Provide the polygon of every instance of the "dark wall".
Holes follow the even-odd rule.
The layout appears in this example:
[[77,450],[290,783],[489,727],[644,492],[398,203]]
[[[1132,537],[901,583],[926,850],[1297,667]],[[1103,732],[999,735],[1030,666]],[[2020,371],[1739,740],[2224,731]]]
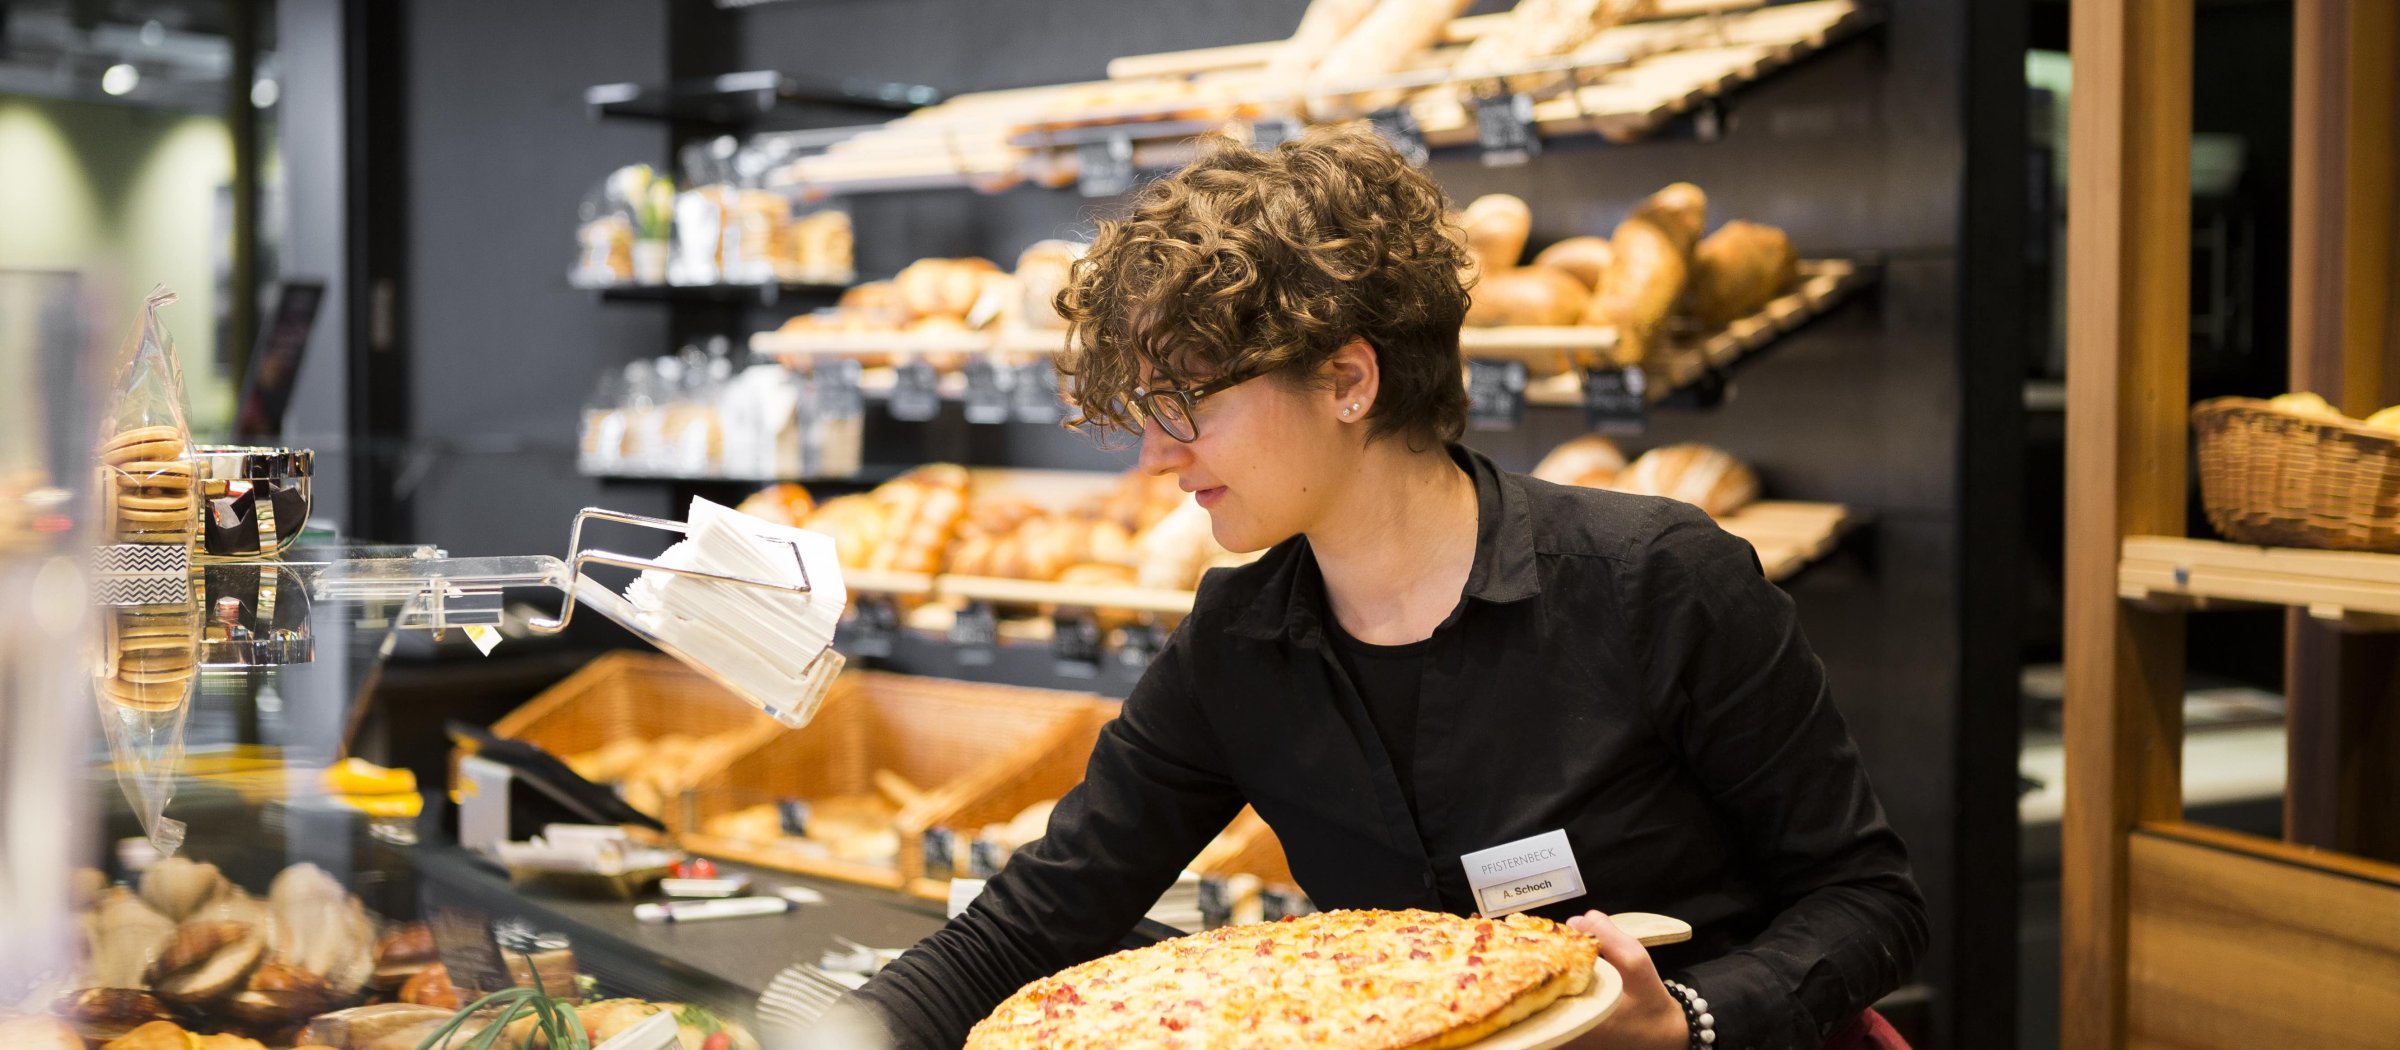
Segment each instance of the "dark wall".
[[655,307],[606,305],[568,287],[579,200],[610,171],[629,162],[663,160],[666,130],[653,124],[594,123],[585,114],[581,91],[594,83],[663,78],[665,13],[660,0],[594,0],[545,4],[420,0],[405,7],[408,259],[400,306],[408,346],[412,449],[400,479],[415,538],[439,543],[459,554],[563,554],[572,512],[602,502],[641,514],[665,511],[663,489],[606,490],[574,473],[573,452],[579,411],[601,367],[668,351],[665,315]]
[[[1456,198],[1511,191],[1533,204],[1536,246],[1573,233],[1605,233],[1634,200],[1668,182],[1690,179],[1711,192],[1713,221],[1739,217],[1785,226],[1805,256],[1874,253],[1885,261],[1880,288],[1739,371],[1727,403],[1711,412],[1663,412],[1638,446],[1684,439],[1716,443],[1758,465],[1772,496],[1853,503],[1873,519],[1858,541],[1789,584],[1895,824],[1907,838],[1936,915],[1936,946],[1921,974],[1936,990],[1936,1018],[1951,1018],[1960,992],[2008,987],[2007,944],[1960,937],[1976,891],[1961,892],[1957,834],[1963,801],[1959,755],[1974,749],[2013,769],[2014,739],[1965,740],[1961,482],[1965,409],[1962,289],[1980,278],[1961,251],[1967,16],[1953,2],[1899,0],[1887,26],[1741,96],[1723,142],[1661,141],[1626,147],[1560,142],[1527,168],[1484,169],[1472,157],[1439,157],[1432,170]],[[517,451],[442,452],[415,502],[422,533],[464,550],[553,550],[571,510],[601,494],[570,471],[576,408],[598,367],[670,350],[659,319],[565,291],[576,196],[614,164],[659,157],[659,134],[585,121],[574,93],[585,84],[659,76],[666,57],[658,0],[614,0],[600,5],[494,5],[451,0],[412,5],[412,205],[416,210],[411,311],[419,434],[518,442]],[[1110,56],[1272,39],[1289,33],[1305,3],[1251,0],[817,0],[728,12],[721,67],[920,82],[957,92],[1101,77]],[[958,190],[854,199],[861,271],[887,273],[921,256],[979,254],[1008,263],[1032,240],[1084,230],[1106,206],[1065,192],[1021,189],[990,197]],[[1576,413],[1538,409],[1522,431],[1472,435],[1470,441],[1520,470],[1582,427]],[[1038,460],[1078,457],[1054,436],[1018,436],[1002,441]],[[1940,1021],[1935,1045],[1984,1045],[1987,1025]],[[656,490],[610,489],[606,495],[631,510]]]

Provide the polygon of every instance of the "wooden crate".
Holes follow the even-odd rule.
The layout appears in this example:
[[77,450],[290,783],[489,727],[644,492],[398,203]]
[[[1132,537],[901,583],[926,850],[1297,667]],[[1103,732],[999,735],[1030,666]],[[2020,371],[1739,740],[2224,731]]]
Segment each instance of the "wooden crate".
[[[672,733],[703,737],[738,732],[743,742],[724,751],[727,758],[752,750],[785,730],[769,716],[676,659],[655,653],[619,651],[606,653],[494,723],[490,729],[496,736],[529,742],[556,756],[575,755],[627,738],[655,739]],[[720,761],[689,772],[694,781],[705,779],[725,763]],[[674,829],[679,814],[671,812],[657,815]],[[455,754],[451,780],[456,784]]]
[[[1056,798],[1081,779],[1100,721],[1098,700],[1087,694],[858,671],[840,679],[809,729],[777,736],[736,759],[693,791],[681,844],[689,850],[783,870],[896,889],[907,888],[924,869],[923,834],[930,827],[970,828],[1009,817],[1033,802]],[[924,790],[924,795],[902,808],[894,823],[899,839],[898,864],[892,868],[813,856],[765,843],[709,835],[702,831],[712,818],[761,803],[875,793],[877,771],[891,771]]]

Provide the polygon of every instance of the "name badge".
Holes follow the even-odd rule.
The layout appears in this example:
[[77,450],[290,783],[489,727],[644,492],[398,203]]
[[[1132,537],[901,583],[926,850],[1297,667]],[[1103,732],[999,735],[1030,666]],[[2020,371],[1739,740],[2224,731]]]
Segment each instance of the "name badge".
[[1565,832],[1556,830],[1462,856],[1461,862],[1478,903],[1479,915],[1496,917],[1582,896],[1586,890]]

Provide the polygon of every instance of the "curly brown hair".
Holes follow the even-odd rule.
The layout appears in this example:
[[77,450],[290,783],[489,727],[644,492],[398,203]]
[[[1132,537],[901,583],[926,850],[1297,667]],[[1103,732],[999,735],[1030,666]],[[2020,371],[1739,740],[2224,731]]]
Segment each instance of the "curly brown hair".
[[1417,449],[1457,439],[1464,431],[1467,404],[1461,377],[1459,329],[1468,304],[1462,236],[1447,217],[1443,191],[1371,131],[1357,127],[1319,127],[1263,153],[1224,136],[1207,136],[1195,162],[1139,191],[1126,219],[1100,222],[1095,242],[1055,301],[1071,332],[1060,370],[1074,378],[1075,425],[1138,431],[1141,425],[1126,408],[1148,365],[1152,387],[1266,374],[1309,383],[1319,365],[1356,336],[1378,353],[1381,389],[1367,418],[1370,440],[1400,433]]

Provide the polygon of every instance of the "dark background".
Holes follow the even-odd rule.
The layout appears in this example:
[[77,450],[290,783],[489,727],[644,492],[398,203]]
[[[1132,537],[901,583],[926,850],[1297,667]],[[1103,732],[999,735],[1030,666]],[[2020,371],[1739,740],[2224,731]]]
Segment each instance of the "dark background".
[[[2020,5],[1902,0],[1884,26],[1740,96],[1722,142],[1673,138],[1626,147],[1561,141],[1526,168],[1483,169],[1472,156],[1439,156],[1431,171],[1459,201],[1487,192],[1516,192],[1534,207],[1534,247],[1573,233],[1605,233],[1632,202],[1669,181],[1693,180],[1711,193],[1712,224],[1737,217],[1784,226],[1806,257],[1875,253],[1884,262],[1881,287],[1742,369],[1721,408],[1662,413],[1636,447],[1683,439],[1715,443],[1757,465],[1772,496],[1851,503],[1872,520],[1839,554],[1788,584],[1934,909],[1936,942],[1923,968],[1934,1046],[2005,1045],[2013,992],[2014,808],[2018,402],[2022,367],[2023,24]],[[368,398],[360,521],[463,554],[561,553],[572,511],[588,504],[680,517],[671,488],[579,478],[572,455],[578,410],[600,371],[674,350],[668,307],[604,303],[567,287],[577,200],[615,166],[668,161],[673,128],[591,120],[580,95],[591,84],[756,68],[925,83],[953,92],[1099,78],[1111,56],[1280,38],[1297,22],[1301,1],[818,0],[727,12],[684,0],[590,0],[566,6],[431,0],[387,7],[351,0],[353,17],[389,20],[390,36],[351,59],[367,76],[346,111],[365,139],[352,163],[382,172],[391,196],[351,203],[383,231],[352,247],[355,275],[380,274],[384,291],[352,293],[387,338],[356,350]],[[919,256],[981,254],[1008,264],[1032,240],[1083,231],[1110,203],[1029,187],[990,197],[957,190],[855,199],[861,272],[887,274]],[[1104,467],[1122,463],[1071,436],[1020,426],[970,431],[954,418],[908,435],[879,424],[870,462],[933,456],[981,462]],[[1573,411],[1536,409],[1521,431],[1471,434],[1470,441],[1518,470],[1582,427]],[[737,339],[781,316],[752,310],[726,327]]]

